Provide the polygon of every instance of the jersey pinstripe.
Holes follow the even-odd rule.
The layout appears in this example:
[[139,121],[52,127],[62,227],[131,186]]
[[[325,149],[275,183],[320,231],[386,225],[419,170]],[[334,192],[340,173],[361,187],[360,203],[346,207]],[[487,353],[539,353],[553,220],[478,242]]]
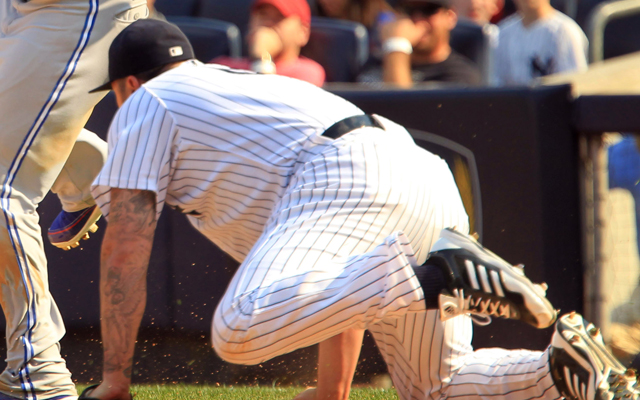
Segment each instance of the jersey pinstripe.
[[554,11],[552,15],[539,20],[526,27],[522,24],[522,17],[516,14],[499,23],[500,33],[493,64],[493,82],[497,85],[527,85],[539,77],[562,72],[585,71],[587,67],[588,41],[584,33],[575,21],[558,11]]
[[163,202],[183,210],[198,230],[242,262],[217,307],[212,324],[212,342],[217,353],[229,362],[252,364],[325,340],[349,328],[369,328],[386,362],[401,400],[446,397],[450,388],[468,389],[468,381],[456,382],[456,375],[468,367],[483,374],[503,377],[489,390],[507,400],[529,400],[531,391],[510,395],[513,385],[536,388],[545,400],[560,397],[539,374],[516,375],[512,381],[501,372],[517,367],[525,357],[545,357],[544,352],[499,353],[495,361],[506,365],[501,371],[472,358],[470,317],[457,317],[442,323],[437,311],[426,311],[423,294],[412,267],[424,262],[441,229],[453,226],[468,232],[468,220],[447,163],[415,145],[406,129],[379,116],[385,130],[366,127],[333,140],[320,136],[324,130],[342,118],[363,113],[353,105],[308,84],[282,77],[253,75],[190,62],[152,80],[128,100],[115,117],[109,135],[110,157],[94,185],[94,197],[108,217],[109,192],[112,187],[156,191],[160,213]]

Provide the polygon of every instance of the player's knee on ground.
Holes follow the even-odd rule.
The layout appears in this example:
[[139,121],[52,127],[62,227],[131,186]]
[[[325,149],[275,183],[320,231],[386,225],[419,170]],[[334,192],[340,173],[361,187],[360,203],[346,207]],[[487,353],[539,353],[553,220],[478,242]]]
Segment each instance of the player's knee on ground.
[[224,340],[218,335],[212,332],[212,347],[218,356],[225,361],[233,364],[250,365],[255,365],[266,361],[273,357],[256,356],[252,348],[247,342],[238,343],[238,338],[234,336],[233,342]]

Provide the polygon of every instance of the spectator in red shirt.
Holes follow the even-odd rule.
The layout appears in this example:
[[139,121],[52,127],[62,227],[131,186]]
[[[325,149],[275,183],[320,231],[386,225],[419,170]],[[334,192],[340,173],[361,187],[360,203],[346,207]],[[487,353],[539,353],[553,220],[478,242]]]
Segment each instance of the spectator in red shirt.
[[325,71],[318,63],[300,55],[300,50],[309,41],[311,15],[309,6],[306,0],[257,0],[252,4],[249,25],[249,32],[247,36],[247,41],[249,57],[240,59],[227,57],[218,57],[211,62],[239,69],[248,69],[263,73],[273,73],[306,81],[321,87],[325,79]]

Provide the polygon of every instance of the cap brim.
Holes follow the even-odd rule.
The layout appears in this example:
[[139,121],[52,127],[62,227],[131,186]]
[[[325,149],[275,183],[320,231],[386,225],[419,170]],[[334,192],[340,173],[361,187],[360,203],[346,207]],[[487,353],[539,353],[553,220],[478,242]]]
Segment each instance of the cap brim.
[[89,91],[89,93],[94,93],[102,91],[108,91],[112,90],[111,81],[109,81],[104,84],[96,88]]

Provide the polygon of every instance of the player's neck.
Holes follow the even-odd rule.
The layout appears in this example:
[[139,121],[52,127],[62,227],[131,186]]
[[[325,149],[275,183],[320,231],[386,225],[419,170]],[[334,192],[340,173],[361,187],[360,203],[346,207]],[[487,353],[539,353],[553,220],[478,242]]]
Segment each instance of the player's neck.
[[556,11],[551,5],[547,3],[543,3],[540,7],[534,8],[522,8],[519,12],[522,17],[522,23],[525,28],[527,28],[537,21],[548,17]]

